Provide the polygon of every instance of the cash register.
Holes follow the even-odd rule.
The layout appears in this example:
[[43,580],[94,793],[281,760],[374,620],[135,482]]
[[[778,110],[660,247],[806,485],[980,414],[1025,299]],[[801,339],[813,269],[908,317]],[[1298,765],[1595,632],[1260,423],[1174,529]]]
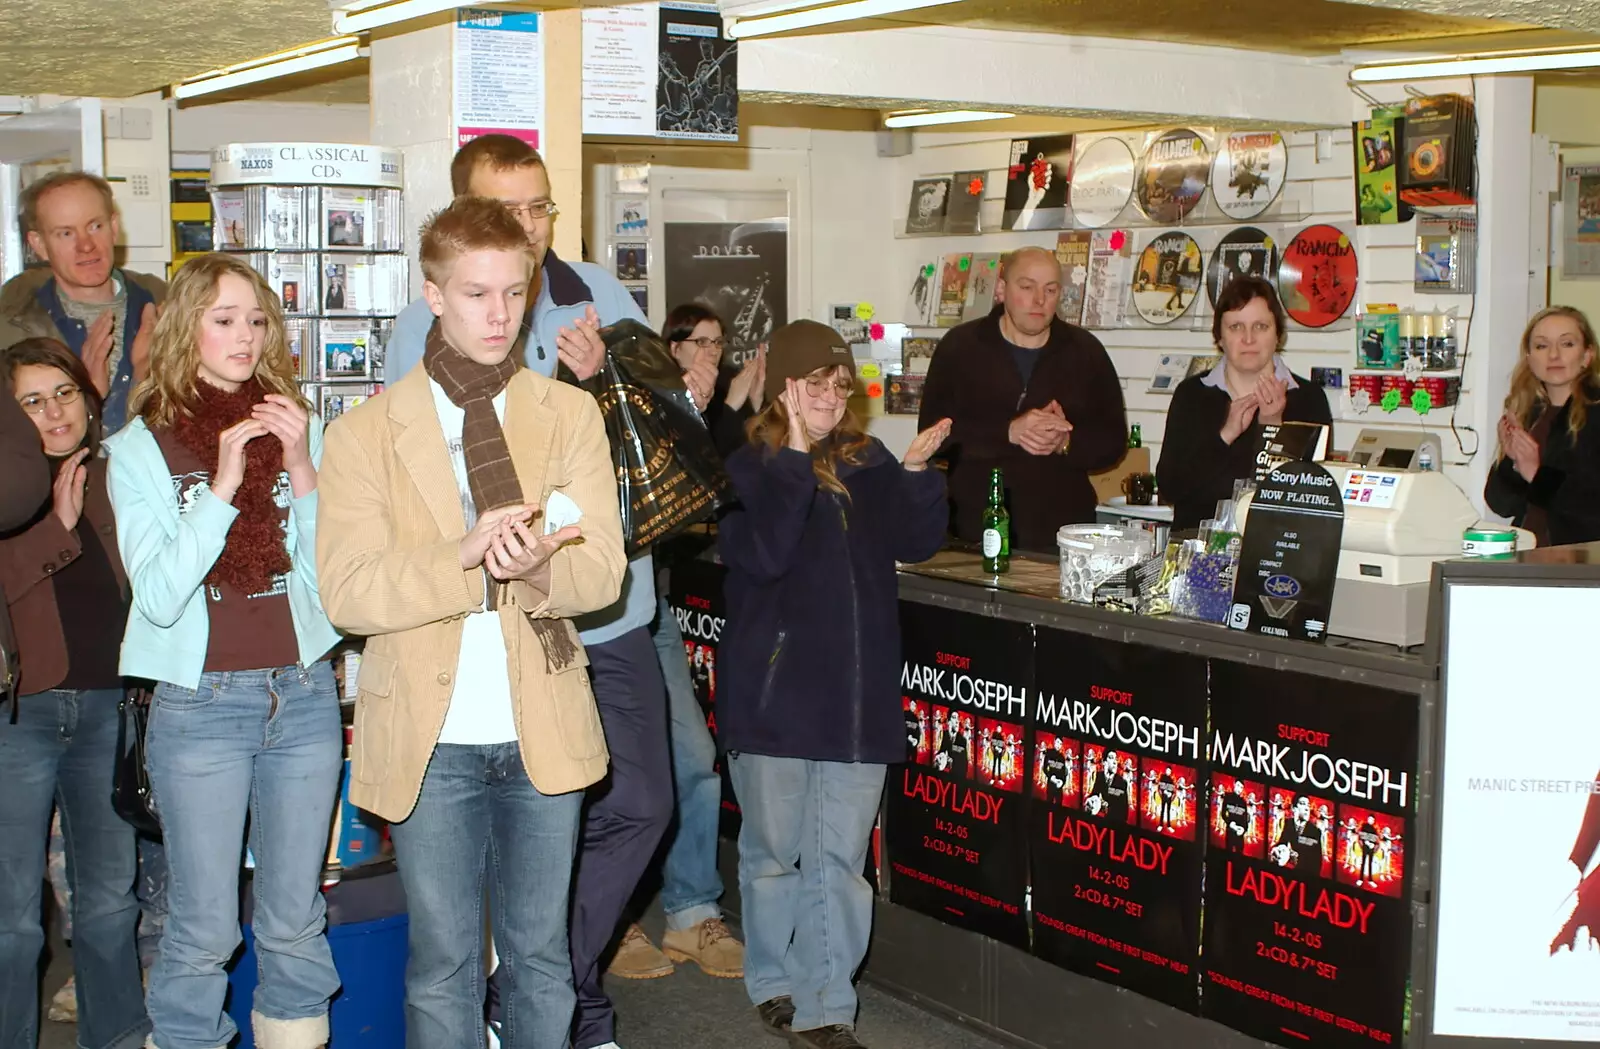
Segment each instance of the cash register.
[[[1328,634],[1406,647],[1425,641],[1432,565],[1438,560],[1461,556],[1463,532],[1481,520],[1475,507],[1458,486],[1436,470],[1421,467],[1441,462],[1438,436],[1420,431],[1363,430],[1351,450],[1350,461],[1322,461],[1341,491],[1345,512],[1340,553]],[[1532,534],[1518,529],[1518,547],[1525,549],[1534,546]]]

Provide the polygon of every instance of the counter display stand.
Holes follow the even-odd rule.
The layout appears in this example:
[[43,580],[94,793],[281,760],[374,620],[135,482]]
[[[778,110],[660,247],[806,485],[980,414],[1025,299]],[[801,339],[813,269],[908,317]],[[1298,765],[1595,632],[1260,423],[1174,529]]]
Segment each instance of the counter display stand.
[[210,180],[214,249],[241,255],[267,280],[282,302],[304,393],[328,422],[381,389],[384,346],[396,316],[408,302],[409,273],[406,247],[401,153],[373,146],[318,143],[250,143],[219,146],[213,152]]

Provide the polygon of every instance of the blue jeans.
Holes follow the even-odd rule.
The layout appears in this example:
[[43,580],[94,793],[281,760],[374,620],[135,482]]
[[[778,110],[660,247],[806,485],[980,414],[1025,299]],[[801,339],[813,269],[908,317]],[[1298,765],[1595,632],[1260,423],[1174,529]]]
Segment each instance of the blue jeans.
[[310,667],[204,674],[195,691],[161,682],[157,687],[147,733],[147,763],[163,828],[168,872],[168,913],[157,962],[149,977],[148,1004],[158,1049],[221,1049],[237,1031],[223,1007],[229,981],[225,968],[240,945],[239,882],[247,816],[255,864],[253,925],[260,976],[251,1007],[255,1042],[262,1049],[314,1049],[328,1041],[328,1001],[340,985],[325,935],[326,911],[320,887],[343,756],[339,703],[331,664],[323,661]]
[[51,811],[59,798],[74,937],[73,959],[79,1008],[78,1045],[84,1049],[123,1049],[141,1044],[148,1030],[133,934],[138,912],[134,892],[135,856],[134,832],[110,806],[121,690],[68,691],[56,690],[20,698],[17,724],[9,724],[9,710],[0,711],[0,768],[6,777],[0,795],[0,1045],[7,1049],[32,1049],[37,1044],[40,954],[44,944],[41,909]]
[[499,956],[500,1038],[503,1049],[566,1049],[576,1001],[567,932],[570,883],[577,847],[583,791],[549,797],[538,792],[527,775],[516,743],[436,746],[415,808],[409,818],[390,827],[409,910],[409,954],[406,978],[406,1046],[410,1049],[481,1049],[485,1046],[483,900],[487,880],[495,946]]
[[167,865],[163,843],[141,836],[137,840],[138,872],[136,892],[140,908],[137,939],[138,952],[141,968],[147,970],[153,967],[158,957],[160,940],[166,923],[167,909]]
[[825,762],[747,754],[731,757],[730,772],[743,817],[739,842],[742,921],[745,938],[745,983],[752,1002],[758,1004],[785,994],[793,998],[795,1031],[856,1022],[857,998],[852,980],[867,952],[873,916],[873,890],[863,872],[887,772],[884,765]]
[[682,635],[674,612],[662,596],[653,636],[668,693],[671,763],[676,792],[676,830],[664,861],[661,898],[669,929],[682,930],[722,916],[719,902],[724,890],[717,862],[722,783],[715,766],[717,750],[690,679]]

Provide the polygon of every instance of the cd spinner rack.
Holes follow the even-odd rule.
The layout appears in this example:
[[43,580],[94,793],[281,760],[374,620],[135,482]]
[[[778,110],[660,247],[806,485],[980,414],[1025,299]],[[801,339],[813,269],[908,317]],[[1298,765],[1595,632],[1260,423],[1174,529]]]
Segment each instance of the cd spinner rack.
[[408,260],[403,249],[405,228],[401,153],[368,145],[281,142],[223,145],[213,151],[210,179],[214,248],[244,257],[263,276],[282,301],[289,341],[305,394],[328,422],[381,389],[384,347],[396,317],[408,300]]

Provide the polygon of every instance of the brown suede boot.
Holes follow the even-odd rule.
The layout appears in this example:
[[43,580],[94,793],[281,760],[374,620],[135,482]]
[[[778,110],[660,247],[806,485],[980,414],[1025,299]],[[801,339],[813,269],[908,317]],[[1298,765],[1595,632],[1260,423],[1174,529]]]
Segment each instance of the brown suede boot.
[[655,979],[670,975],[675,971],[672,963],[664,953],[653,944],[640,926],[635,923],[629,927],[608,969],[608,974],[626,979],[639,980]]
[[731,979],[743,978],[743,946],[732,934],[721,918],[712,918],[685,930],[668,931],[663,938],[662,948],[666,957],[677,963],[693,961],[708,976]]

